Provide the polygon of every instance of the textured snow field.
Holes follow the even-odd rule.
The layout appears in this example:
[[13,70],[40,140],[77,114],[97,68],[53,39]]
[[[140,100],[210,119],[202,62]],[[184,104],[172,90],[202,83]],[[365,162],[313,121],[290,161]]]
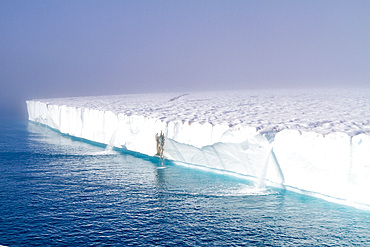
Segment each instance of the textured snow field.
[[329,90],[305,90],[266,90],[232,91],[199,93],[173,93],[155,94],[121,95],[89,97],[44,99],[40,101],[50,104],[72,106],[80,108],[89,108],[117,113],[122,113],[127,116],[136,115],[155,118],[166,122],[175,121],[182,121],[217,124],[226,124],[230,126],[240,124],[244,126],[254,127],[260,131],[279,131],[285,129],[294,129],[304,131],[312,131],[324,134],[335,132],[344,132],[352,136],[361,133],[370,134],[370,90],[347,90],[343,89]]
[[63,133],[92,141],[130,150],[152,156],[156,154],[156,144],[155,135],[162,131],[165,136],[164,154],[166,158],[181,165],[232,173],[253,178],[259,183],[275,186],[338,200],[342,203],[370,206],[370,90],[314,90],[233,91],[202,93],[176,93],[108,96],[47,99],[27,101],[29,120],[47,125]]

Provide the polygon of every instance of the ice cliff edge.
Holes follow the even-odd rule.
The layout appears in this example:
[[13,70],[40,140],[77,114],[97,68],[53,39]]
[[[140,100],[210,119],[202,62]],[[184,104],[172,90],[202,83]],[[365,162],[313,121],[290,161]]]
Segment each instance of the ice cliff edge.
[[[343,92],[329,94],[300,92],[295,94],[284,92],[278,94],[271,92],[218,92],[220,93],[134,95],[36,100],[27,101],[29,120],[47,125],[65,134],[117,147],[124,148],[152,156],[156,153],[156,144],[155,135],[163,131],[165,139],[164,155],[176,163],[197,165],[241,174],[268,181],[273,185],[310,192],[357,204],[370,205],[370,137],[369,133],[370,125],[369,108],[363,94],[349,95]],[[350,106],[341,104],[346,97],[351,99]],[[343,110],[354,109],[346,115]],[[321,116],[320,112],[329,113]]]

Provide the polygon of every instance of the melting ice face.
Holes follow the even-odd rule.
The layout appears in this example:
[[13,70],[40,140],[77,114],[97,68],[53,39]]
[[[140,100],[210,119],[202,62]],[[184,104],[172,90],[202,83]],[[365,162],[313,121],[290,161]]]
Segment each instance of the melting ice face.
[[163,131],[165,137],[164,156],[178,164],[192,165],[231,172],[261,179],[272,184],[294,190],[305,191],[321,196],[321,195],[347,202],[370,205],[370,198],[367,193],[370,189],[370,167],[368,162],[370,158],[370,114],[368,110],[370,103],[370,92],[365,90],[301,91],[255,91],[173,94],[131,95],[85,98],[52,99],[27,102],[30,120],[45,124],[67,134],[110,146],[121,147],[151,156],[156,153],[156,141],[155,134]]

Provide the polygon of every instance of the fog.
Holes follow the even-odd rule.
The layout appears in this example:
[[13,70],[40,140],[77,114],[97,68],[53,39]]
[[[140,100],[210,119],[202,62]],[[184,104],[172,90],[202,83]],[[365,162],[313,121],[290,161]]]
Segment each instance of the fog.
[[0,0],[0,87],[0,118],[8,116],[26,117],[26,99],[77,96],[159,92],[269,88],[323,87],[327,90],[332,87],[370,87],[370,1],[182,1],[34,1]]

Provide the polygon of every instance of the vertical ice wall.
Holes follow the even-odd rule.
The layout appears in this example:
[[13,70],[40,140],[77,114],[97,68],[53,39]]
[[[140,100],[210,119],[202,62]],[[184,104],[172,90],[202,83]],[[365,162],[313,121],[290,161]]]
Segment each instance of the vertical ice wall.
[[285,178],[285,185],[304,190],[346,200],[350,202],[355,202],[370,205],[370,136],[363,134],[357,135],[352,137],[344,133],[337,132],[324,135],[312,132],[301,132],[294,130],[285,130],[276,134],[274,145],[274,149],[276,156]]
[[337,132],[324,135],[313,132],[302,132],[295,130],[284,130],[277,133],[274,138],[269,140],[254,128],[237,125],[233,126],[204,124],[175,121],[165,122],[158,119],[143,116],[118,114],[109,111],[87,108],[79,108],[71,106],[49,104],[39,101],[27,101],[29,119],[49,126],[63,133],[92,141],[127,149],[152,156],[156,153],[156,145],[155,134],[163,131],[166,137],[165,148],[165,156],[174,161],[185,164],[191,164],[228,171],[264,179],[275,184],[307,191],[356,203],[370,205],[370,136],[363,134],[357,135],[352,137],[344,133]]

